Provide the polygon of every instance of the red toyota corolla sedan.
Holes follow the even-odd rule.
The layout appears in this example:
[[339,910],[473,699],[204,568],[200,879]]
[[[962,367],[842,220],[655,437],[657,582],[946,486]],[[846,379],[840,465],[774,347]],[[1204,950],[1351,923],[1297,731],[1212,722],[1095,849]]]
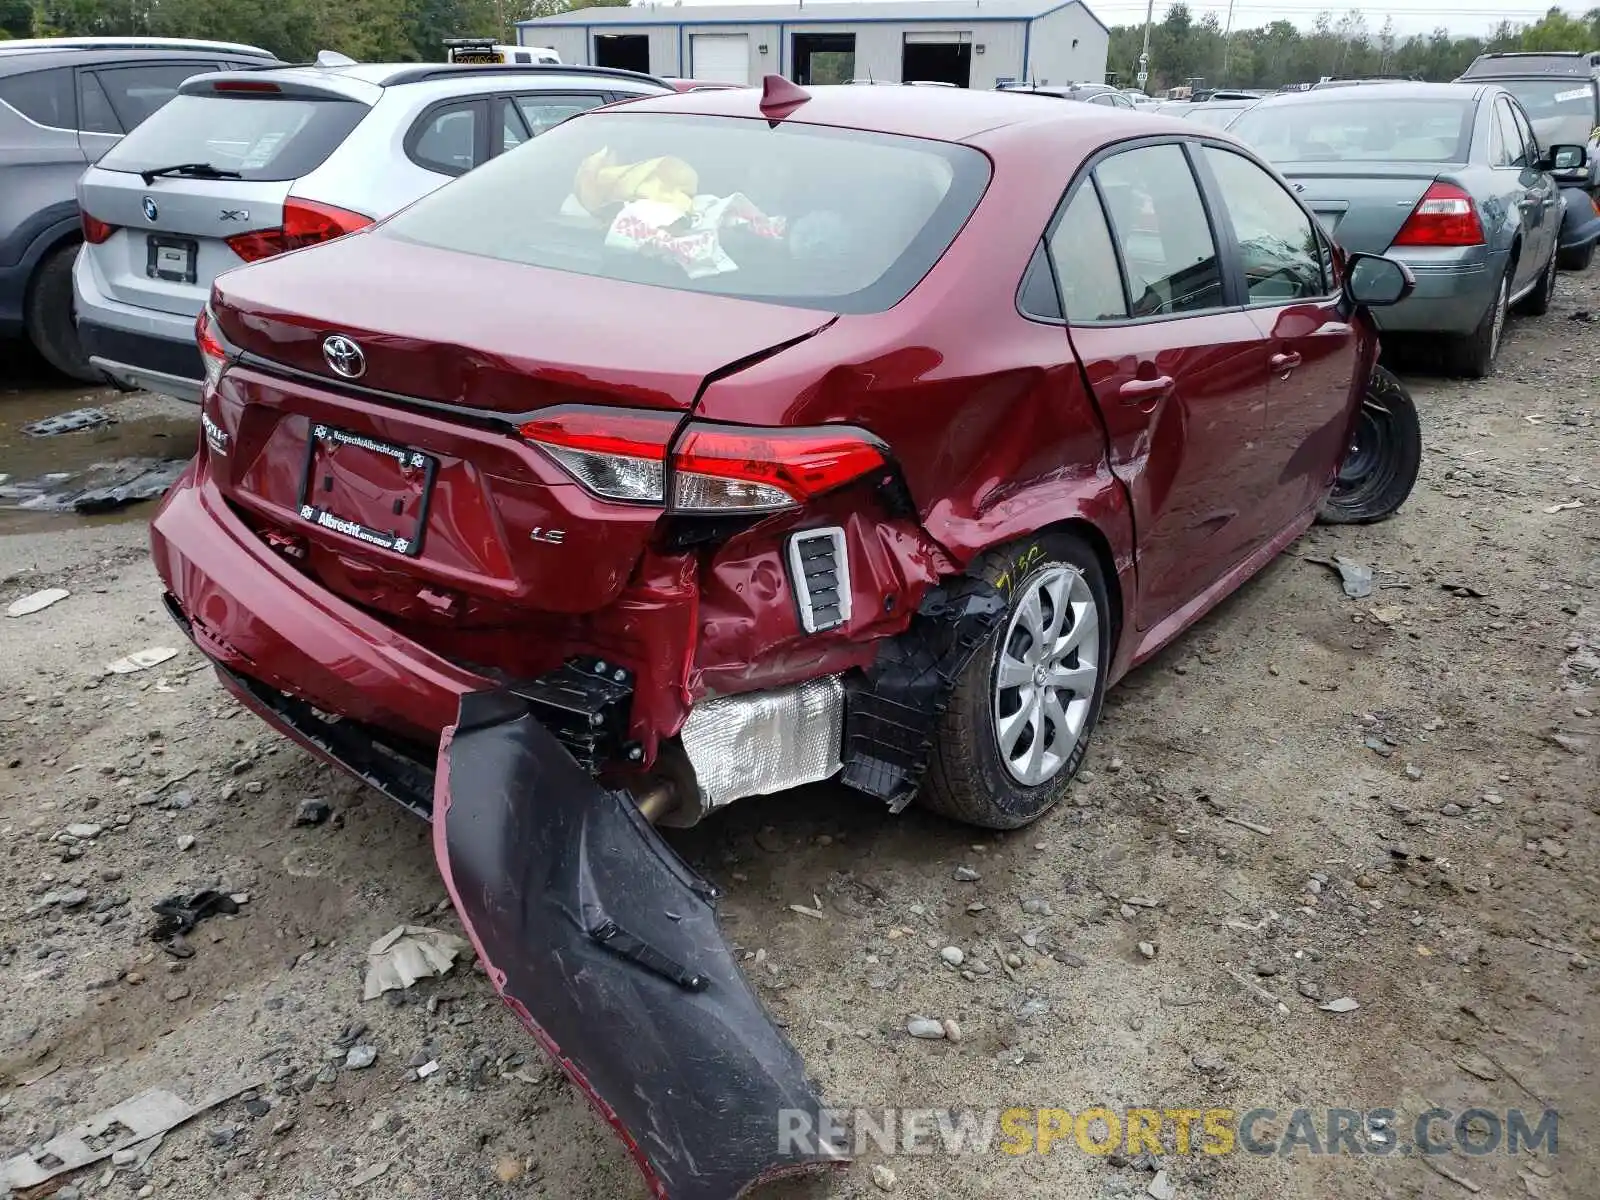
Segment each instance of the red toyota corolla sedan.
[[771,79],[766,86],[645,100],[581,115],[361,233],[221,276],[198,331],[207,371],[199,455],[154,522],[153,547],[172,610],[238,697],[280,730],[419,811],[432,812],[441,867],[497,984],[627,1138],[660,1196],[733,1196],[755,1177],[832,1159],[825,1144],[778,1146],[771,1114],[816,1109],[797,1056],[766,1020],[714,925],[714,890],[674,858],[651,823],[687,823],[740,797],[834,777],[898,810],[911,800],[989,828],[1024,825],[1056,803],[1084,756],[1107,685],[1171,640],[1296,538],[1315,519],[1376,520],[1409,494],[1421,453],[1415,411],[1400,384],[1379,369],[1368,307],[1404,298],[1406,268],[1376,256],[1343,256],[1275,172],[1226,135],[1184,122],[1031,96],[936,89],[800,88]]

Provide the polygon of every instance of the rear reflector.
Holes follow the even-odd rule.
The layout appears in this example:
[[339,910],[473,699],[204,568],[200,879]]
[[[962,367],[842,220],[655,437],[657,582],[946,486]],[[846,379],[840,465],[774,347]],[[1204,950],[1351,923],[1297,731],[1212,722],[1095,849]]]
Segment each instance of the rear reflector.
[[229,246],[243,261],[252,262],[271,257],[281,253],[329,241],[372,224],[372,219],[361,214],[312,201],[290,197],[284,204],[282,227],[239,234],[226,239]]
[[673,413],[572,407],[551,410],[520,427],[521,436],[543,449],[587,489],[603,498],[666,506],[669,473],[673,511],[704,513],[750,513],[773,512],[795,507],[886,465],[883,445],[863,431],[845,427],[798,429],[738,426],[691,422],[677,441],[669,462],[668,453],[681,418]]
[[217,387],[227,361],[227,351],[209,308],[202,309],[196,321],[196,341],[205,373],[204,393],[209,393]]
[[1472,197],[1464,190],[1454,184],[1435,182],[1427,190],[1393,241],[1394,246],[1469,246],[1484,244],[1484,234]]
[[85,212],[80,213],[83,233],[85,240],[92,244],[101,244],[108,240],[116,231],[117,227],[94,217]]

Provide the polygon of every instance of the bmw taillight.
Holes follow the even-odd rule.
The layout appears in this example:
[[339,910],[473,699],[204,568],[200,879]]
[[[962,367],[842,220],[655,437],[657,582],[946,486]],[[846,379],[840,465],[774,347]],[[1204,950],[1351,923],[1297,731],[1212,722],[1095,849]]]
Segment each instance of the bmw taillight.
[[204,371],[204,392],[209,395],[217,386],[227,362],[228,353],[210,309],[205,307],[196,319],[196,341]]
[[1486,239],[1471,195],[1457,185],[1436,181],[1426,191],[1391,244],[1398,246],[1432,246],[1455,247],[1481,245]]
[[521,435],[547,453],[590,492],[607,499],[665,506],[676,512],[707,514],[765,513],[791,509],[886,466],[883,444],[869,434],[850,427],[774,428],[691,422],[674,441],[680,418],[675,414],[573,407],[553,410],[522,425]]
[[85,241],[91,244],[101,244],[107,241],[116,231],[118,227],[98,219],[85,212],[80,212],[82,230]]
[[325,242],[358,230],[372,223],[372,219],[361,214],[322,203],[292,197],[284,202],[282,226],[276,228],[239,234],[226,239],[228,246],[244,261],[253,262],[292,250]]

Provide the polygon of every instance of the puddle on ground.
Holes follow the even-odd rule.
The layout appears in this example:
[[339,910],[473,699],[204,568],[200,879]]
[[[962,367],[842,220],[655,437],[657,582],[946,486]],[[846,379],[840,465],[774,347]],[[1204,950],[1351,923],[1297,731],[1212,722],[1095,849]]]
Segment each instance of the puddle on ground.
[[[102,493],[93,507],[110,510],[87,515],[75,511],[72,503],[89,490],[131,487],[134,493],[153,490],[178,472],[166,464],[192,457],[197,437],[197,408],[171,398],[141,393],[122,395],[114,389],[82,386],[14,386],[14,384],[46,384],[45,379],[0,380],[0,535],[110,522],[147,520],[154,508],[154,499],[122,504],[114,493]],[[84,408],[101,409],[115,419],[110,424],[42,437],[24,435],[22,427]]]

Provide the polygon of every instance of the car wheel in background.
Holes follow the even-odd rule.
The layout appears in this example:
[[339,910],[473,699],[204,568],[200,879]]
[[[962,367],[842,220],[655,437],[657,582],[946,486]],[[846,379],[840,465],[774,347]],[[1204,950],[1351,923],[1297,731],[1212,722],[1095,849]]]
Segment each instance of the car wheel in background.
[[1319,509],[1318,520],[1327,524],[1361,524],[1381,521],[1396,513],[1412,491],[1420,466],[1422,443],[1417,410],[1408,390],[1396,376],[1383,367],[1375,367],[1364,397],[1348,451],[1340,465],[1332,491]]
[[105,383],[104,374],[91,365],[78,337],[74,316],[73,267],[80,244],[74,242],[57,248],[45,256],[32,279],[26,303],[25,322],[29,338],[42,356],[57,370],[75,380],[91,383]]
[[1580,272],[1588,269],[1592,262],[1596,243],[1591,242],[1581,248],[1571,248],[1558,251],[1557,262],[1560,269],[1569,271]]
[[1557,253],[1553,251],[1545,269],[1532,292],[1519,303],[1516,310],[1521,314],[1531,316],[1542,316],[1548,312],[1552,301],[1556,285],[1557,269]]
[[1454,348],[1454,367],[1459,373],[1472,378],[1485,378],[1492,374],[1507,320],[1511,270],[1509,266],[1498,284],[1497,294],[1474,332],[1463,338]]
[[919,801],[932,811],[985,828],[1010,829],[1029,824],[1058,802],[1081,763],[1100,712],[1110,663],[1112,616],[1102,567],[1095,552],[1079,538],[1061,533],[1042,533],[985,556],[975,573],[998,588],[1008,601],[1007,613],[956,683]]

